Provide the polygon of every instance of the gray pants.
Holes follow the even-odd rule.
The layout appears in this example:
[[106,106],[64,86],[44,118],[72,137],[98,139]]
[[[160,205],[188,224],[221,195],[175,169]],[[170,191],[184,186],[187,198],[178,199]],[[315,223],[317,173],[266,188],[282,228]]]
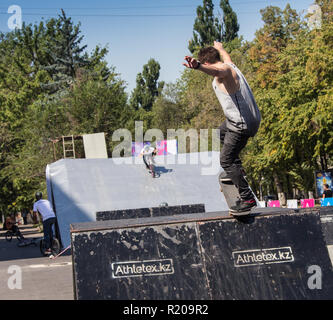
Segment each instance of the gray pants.
[[250,136],[236,132],[230,131],[227,127],[225,120],[220,127],[220,138],[223,145],[220,155],[220,163],[222,167],[239,191],[240,196],[242,200],[249,200],[254,198],[253,194],[249,187],[248,183],[244,177],[244,170],[242,167],[242,163],[239,157],[241,150],[245,147]]

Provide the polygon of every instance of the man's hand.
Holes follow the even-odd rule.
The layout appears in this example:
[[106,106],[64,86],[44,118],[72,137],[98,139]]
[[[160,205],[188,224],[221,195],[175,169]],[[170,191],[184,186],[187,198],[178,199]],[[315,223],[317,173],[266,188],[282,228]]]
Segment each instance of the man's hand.
[[214,43],[213,47],[218,51],[219,51],[220,54],[222,58],[225,63],[232,63],[232,61],[230,56],[223,47],[223,44],[221,43],[222,42],[214,41]]
[[197,68],[199,63],[198,62],[195,58],[189,56],[185,56],[185,58],[184,58],[187,62],[188,63],[184,63],[182,64],[188,68],[195,69]]
[[213,47],[219,51],[224,50],[223,45],[221,42],[214,41],[214,43]]

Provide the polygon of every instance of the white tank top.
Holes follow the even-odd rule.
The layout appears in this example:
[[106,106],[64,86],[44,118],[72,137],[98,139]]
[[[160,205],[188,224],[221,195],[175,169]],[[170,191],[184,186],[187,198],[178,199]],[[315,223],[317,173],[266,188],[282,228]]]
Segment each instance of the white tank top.
[[223,92],[219,87],[216,81],[216,78],[214,78],[212,85],[218,99],[222,107],[225,116],[227,120],[227,128],[234,131],[246,134],[253,137],[258,131],[261,119],[260,112],[255,100],[252,92],[244,76],[238,68],[233,64],[229,63],[225,63],[233,68],[237,73],[240,85],[239,90],[235,93],[230,95]]

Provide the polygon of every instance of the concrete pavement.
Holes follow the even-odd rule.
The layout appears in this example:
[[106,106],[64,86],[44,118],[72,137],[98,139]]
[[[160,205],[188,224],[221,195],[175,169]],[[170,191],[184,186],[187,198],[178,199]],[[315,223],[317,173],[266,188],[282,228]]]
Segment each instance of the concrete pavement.
[[[39,248],[39,241],[37,246],[17,247],[18,240],[14,237],[11,242],[7,242],[4,236],[5,231],[1,230],[0,233],[0,300],[73,300],[73,288],[72,265],[71,255],[64,255],[53,260],[46,257],[42,257]],[[19,226],[25,238],[39,238],[44,235],[31,225]]]

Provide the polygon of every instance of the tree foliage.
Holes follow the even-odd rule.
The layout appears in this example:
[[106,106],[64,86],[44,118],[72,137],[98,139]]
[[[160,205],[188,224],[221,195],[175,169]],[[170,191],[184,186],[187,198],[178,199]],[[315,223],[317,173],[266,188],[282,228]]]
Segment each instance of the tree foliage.
[[193,30],[193,38],[189,42],[188,48],[191,53],[193,53],[200,48],[206,45],[212,45],[214,40],[222,41],[222,27],[220,22],[218,18],[214,16],[214,5],[212,0],[203,0],[203,5],[197,7],[197,16],[194,23]]
[[[256,38],[249,51],[249,58],[255,74],[251,82],[256,99],[261,110],[263,120],[256,141],[257,147],[247,153],[246,160],[247,164],[251,163],[251,172],[254,180],[264,175],[268,181],[275,177],[277,190],[282,201],[283,195],[294,188],[300,188],[300,181],[302,182],[304,194],[314,191],[314,170],[327,170],[327,159],[332,155],[332,115],[333,107],[331,103],[332,77],[332,42],[328,41],[332,32],[332,27],[328,26],[320,30],[309,30],[292,9],[288,5],[283,11],[274,7],[269,7],[262,11],[263,19],[265,23],[264,27],[257,32]],[[313,174],[308,174],[311,169]],[[282,186],[281,190],[278,185]]]
[[14,207],[18,210],[30,206],[35,190],[45,190],[45,165],[53,161],[52,140],[63,135],[90,133],[103,131],[109,134],[114,130],[125,125],[129,115],[124,83],[116,73],[114,67],[108,67],[104,59],[107,52],[106,48],[96,47],[91,54],[87,53],[86,46],[80,44],[84,40],[80,33],[80,25],[74,26],[71,20],[63,12],[57,19],[53,19],[34,25],[23,25],[22,29],[0,35],[0,128],[1,132],[0,167],[0,208],[5,211]]
[[214,41],[218,41],[228,43],[232,41],[238,37],[239,26],[236,13],[232,9],[229,0],[221,0],[220,4],[223,14],[223,18],[216,17],[214,14],[214,5],[212,0],[203,0],[203,5],[197,7],[197,16],[194,23],[193,30],[193,38],[189,42],[188,49],[193,54],[201,48],[205,46],[212,45]]
[[136,82],[136,88],[133,90],[130,101],[130,104],[134,110],[138,110],[141,108],[146,111],[151,111],[155,98],[159,95],[162,89],[163,89],[164,83],[158,81],[159,77],[160,68],[160,64],[154,59],[150,59],[147,64],[143,65],[143,71],[137,75]]
[[[79,25],[75,25],[63,11],[58,18],[35,24],[25,25],[20,29],[4,34],[0,33],[0,210],[5,212],[30,207],[36,190],[45,190],[45,166],[53,160],[52,139],[66,135],[105,132],[109,138],[117,128],[128,128],[134,134],[135,121],[144,121],[144,131],[151,128],[160,128],[166,137],[168,129],[213,129],[218,128],[224,119],[222,109],[212,89],[212,78],[200,72],[184,69],[182,76],[173,83],[165,84],[159,80],[161,67],[157,60],[150,59],[137,76],[136,87],[128,99],[124,82],[116,72],[115,67],[109,66],[105,59],[108,48],[96,46],[91,53],[87,52]],[[220,40],[249,82],[262,115],[262,121],[258,134],[250,140],[242,155],[243,163],[252,188],[257,192],[261,190],[263,194],[274,193],[284,202],[286,198],[296,196],[296,189],[306,196],[314,191],[314,170],[326,171],[332,166],[333,148],[333,3],[328,0],[316,0],[322,11],[322,23],[320,29],[313,28],[288,5],[283,9],[271,5],[261,10],[263,25],[256,33],[253,41],[249,42],[238,36],[239,24],[228,0],[220,0],[220,6],[223,12],[223,19],[215,18],[213,0],[203,0],[203,4],[197,8],[189,50],[195,55],[202,46],[212,45],[214,40]],[[115,143],[107,139],[108,152],[110,157]]]
[[238,37],[239,26],[236,13],[233,11],[231,6],[229,2],[229,0],[221,0],[220,2],[220,6],[223,12],[222,34],[222,41],[227,43],[232,41],[233,40]]

